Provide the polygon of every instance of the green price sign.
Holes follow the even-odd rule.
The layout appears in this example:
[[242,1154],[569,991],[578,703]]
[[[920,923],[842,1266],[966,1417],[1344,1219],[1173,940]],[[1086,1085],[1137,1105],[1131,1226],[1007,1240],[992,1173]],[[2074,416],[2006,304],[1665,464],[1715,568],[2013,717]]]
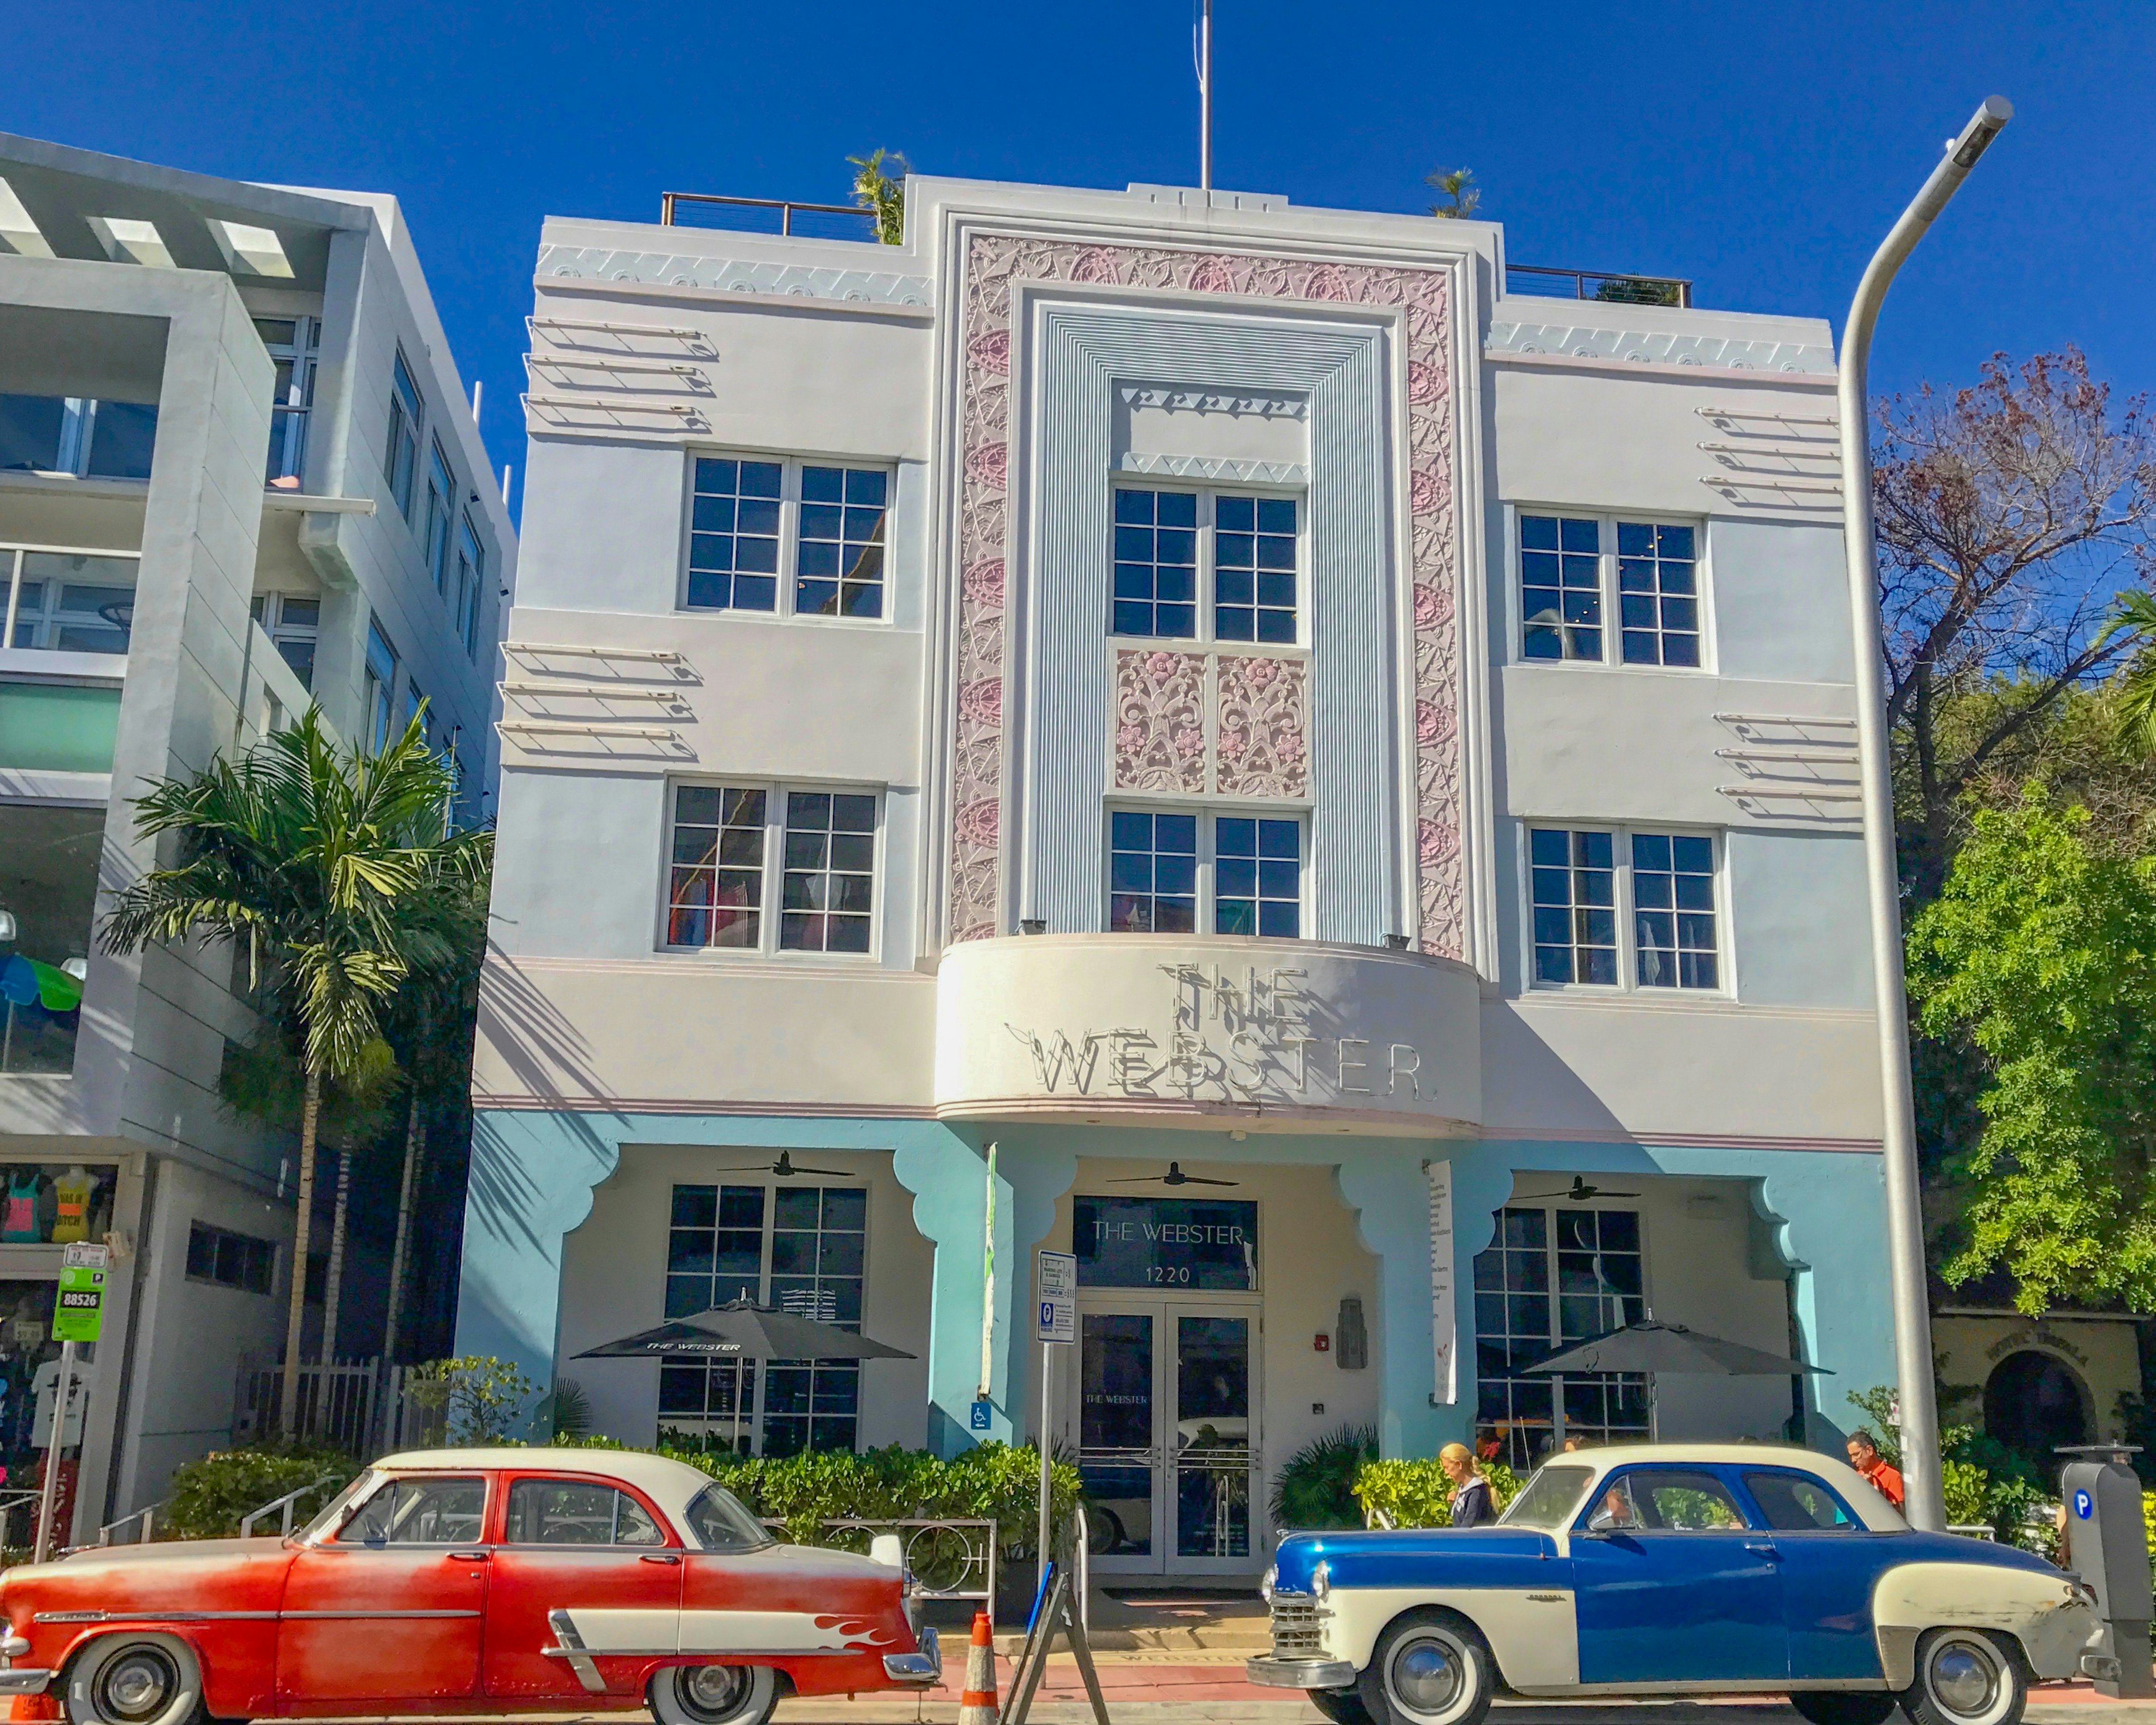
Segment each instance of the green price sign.
[[100,1337],[110,1251],[103,1245],[77,1244],[65,1246],[52,1327],[54,1341],[95,1343]]

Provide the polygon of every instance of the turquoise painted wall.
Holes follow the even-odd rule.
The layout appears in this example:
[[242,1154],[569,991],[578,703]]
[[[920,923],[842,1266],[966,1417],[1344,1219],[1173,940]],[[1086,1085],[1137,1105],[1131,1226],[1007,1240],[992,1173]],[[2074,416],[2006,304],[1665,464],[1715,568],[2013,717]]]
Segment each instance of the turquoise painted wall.
[[[1522,1142],[1461,1142],[1258,1134],[1234,1147],[1237,1161],[1335,1167],[1338,1191],[1382,1271],[1375,1337],[1381,1440],[1388,1455],[1424,1455],[1472,1430],[1475,1397],[1472,1342],[1461,1344],[1457,1401],[1435,1405],[1425,1160],[1451,1161],[1458,1320],[1471,1337],[1473,1257],[1490,1242],[1494,1211],[1511,1195],[1515,1170],[1743,1178],[1777,1261],[1754,1270],[1790,1274],[1805,1358],[1835,1371],[1812,1388],[1812,1437],[1829,1440],[1846,1423],[1844,1391],[1893,1380],[1892,1331],[1883,1296],[1886,1243],[1880,1163],[1875,1156],[1830,1153]],[[562,1238],[589,1215],[593,1190],[634,1144],[891,1152],[896,1177],[912,1194],[915,1226],[936,1244],[927,1435],[931,1447],[947,1455],[979,1439],[968,1421],[981,1374],[988,1132],[920,1122],[481,1111],[475,1122],[456,1344],[459,1353],[490,1354],[513,1363],[536,1384],[551,1384],[558,1320]],[[1030,1260],[1089,1147],[1123,1158],[1188,1157],[1194,1140],[1185,1132],[1027,1126],[996,1129],[995,1306],[989,1361],[990,1437],[1009,1440],[1031,1404]]]

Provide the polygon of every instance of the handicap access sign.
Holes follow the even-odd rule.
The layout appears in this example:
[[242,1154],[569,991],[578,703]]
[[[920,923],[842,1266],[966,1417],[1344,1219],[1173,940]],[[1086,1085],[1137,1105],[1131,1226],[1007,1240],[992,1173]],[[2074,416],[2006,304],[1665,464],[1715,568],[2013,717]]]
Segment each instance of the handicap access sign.
[[2092,1494],[2085,1487],[2074,1491],[2072,1501],[2073,1509],[2077,1517],[2085,1520],[2089,1519],[2092,1514],[2093,1504]]

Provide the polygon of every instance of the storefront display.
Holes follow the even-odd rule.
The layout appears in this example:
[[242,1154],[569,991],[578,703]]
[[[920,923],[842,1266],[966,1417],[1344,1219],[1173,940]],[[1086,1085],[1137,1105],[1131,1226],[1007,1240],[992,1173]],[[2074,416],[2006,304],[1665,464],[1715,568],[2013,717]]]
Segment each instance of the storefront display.
[[80,1164],[0,1164],[0,1245],[64,1245],[100,1240],[110,1226],[115,1173],[110,1168],[92,1169]]

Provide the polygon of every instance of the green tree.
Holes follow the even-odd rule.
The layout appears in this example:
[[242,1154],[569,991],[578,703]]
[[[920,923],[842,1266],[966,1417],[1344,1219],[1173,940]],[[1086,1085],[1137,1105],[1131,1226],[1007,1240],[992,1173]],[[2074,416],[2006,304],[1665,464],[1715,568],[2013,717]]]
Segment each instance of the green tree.
[[878,148],[867,157],[846,158],[856,170],[853,189],[856,205],[873,213],[877,240],[894,246],[903,242],[905,206],[905,181],[911,169],[905,155]]
[[197,774],[157,782],[136,802],[136,831],[144,837],[169,838],[172,863],[146,872],[122,891],[100,930],[107,951],[133,952],[149,943],[198,938],[246,947],[254,977],[265,954],[275,960],[279,988],[299,1029],[304,1070],[296,1230],[280,1412],[280,1430],[291,1431],[296,1409],[305,1280],[324,1085],[356,1073],[380,1040],[382,1010],[413,971],[443,965],[452,955],[426,912],[429,902],[485,875],[492,835],[485,830],[443,835],[443,813],[453,793],[450,772],[427,745],[418,715],[378,752],[339,747],[313,708],[295,726],[271,732],[239,760],[219,757]]
[[1481,197],[1481,188],[1474,185],[1472,169],[1464,167],[1453,170],[1437,170],[1425,177],[1425,183],[1445,195],[1448,202],[1431,206],[1430,214],[1445,219],[1467,219],[1474,217]]
[[2015,1276],[2020,1308],[2034,1315],[2063,1302],[2122,1297],[2138,1310],[2156,1301],[2156,1092],[2148,1078],[2156,1064],[2156,858],[2112,854],[2089,842],[2087,810],[2055,807],[2041,785],[2031,785],[2013,808],[1979,811],[1939,896],[1913,922],[1908,941],[1910,989],[1924,1029],[1937,1037],[1964,1037],[1983,1064],[1979,1135],[1948,1160],[1948,1176],[1963,1183],[1962,1241],[1941,1267],[1947,1280],[1958,1284],[2000,1265]]

